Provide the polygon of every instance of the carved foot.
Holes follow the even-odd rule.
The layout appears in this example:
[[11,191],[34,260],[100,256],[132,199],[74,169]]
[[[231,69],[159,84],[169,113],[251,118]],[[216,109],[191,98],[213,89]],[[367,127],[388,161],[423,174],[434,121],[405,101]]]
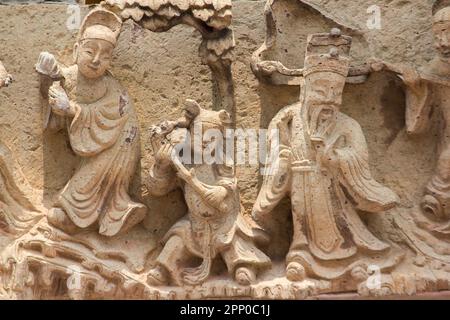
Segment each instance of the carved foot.
[[64,211],[60,208],[54,208],[49,211],[49,212],[47,216],[48,222],[53,226],[69,234],[73,234],[81,230],[80,229],[80,228],[74,224]]
[[305,269],[300,263],[296,262],[292,262],[290,263],[289,263],[286,269],[286,276],[289,281],[294,282],[298,282],[302,281],[306,279],[306,273]]
[[164,267],[160,266],[157,266],[152,269],[151,269],[147,275],[147,281],[148,285],[153,286],[164,286],[169,284],[169,276],[167,271]]
[[394,289],[393,291],[392,284],[388,281],[382,281],[378,284],[375,285],[367,281],[363,281],[365,282],[360,283],[357,288],[358,294],[364,297],[385,297],[392,296],[394,293]]
[[356,281],[362,282],[367,280],[369,276],[366,270],[368,269],[361,266],[356,266],[358,267],[353,268],[351,272],[351,274],[352,278]]
[[253,268],[244,267],[240,267],[236,269],[235,274],[235,279],[237,283],[243,286],[248,286],[255,282],[256,280],[256,273]]

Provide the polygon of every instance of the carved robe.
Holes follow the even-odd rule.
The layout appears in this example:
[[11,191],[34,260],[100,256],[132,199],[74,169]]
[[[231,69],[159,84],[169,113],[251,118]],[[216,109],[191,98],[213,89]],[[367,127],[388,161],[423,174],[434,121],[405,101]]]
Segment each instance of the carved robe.
[[443,220],[437,222],[435,217],[431,220],[429,216],[413,211],[405,212],[400,216],[396,217],[396,222],[402,231],[408,244],[420,255],[450,265],[450,251],[448,247],[450,231],[450,186],[450,64],[442,62],[439,58],[435,58],[431,63],[420,71],[421,82],[415,87],[406,87],[406,125],[408,133],[414,134],[423,132],[428,128],[433,107],[437,106],[444,123],[440,136],[439,157],[434,175],[426,187],[426,195],[430,195],[438,201],[440,206],[437,210],[441,211],[440,215]]
[[31,186],[24,175],[7,146],[0,142],[0,230],[9,235],[19,236],[29,230],[43,216],[41,204],[42,199],[38,191]]
[[439,157],[435,173],[428,185],[426,189],[426,193],[434,197],[439,201],[443,215],[449,217],[450,215],[450,65],[441,61],[439,58],[435,58],[420,74],[422,79],[416,88],[406,87],[406,124],[408,133],[414,134],[424,132],[428,127],[433,105],[439,106],[441,110],[438,110],[442,116],[444,123],[440,137]]
[[367,145],[362,130],[357,122],[344,114],[339,113],[335,124],[326,138],[323,146],[316,146],[310,141],[304,107],[299,103],[285,108],[272,120],[269,129],[276,129],[283,120],[288,128],[290,145],[282,145],[278,154],[273,158],[264,178],[264,182],[254,207],[253,215],[259,221],[263,221],[265,216],[273,210],[280,201],[287,196],[291,198],[294,236],[286,262],[300,262],[310,276],[325,279],[336,279],[351,271],[353,267],[375,263],[383,268],[395,264],[394,259],[386,259],[390,246],[375,237],[365,226],[356,210],[377,213],[393,208],[398,200],[394,192],[375,181],[372,177],[369,169]]
[[[176,176],[176,171],[170,168],[163,174],[159,173],[152,167],[147,183],[149,191],[153,196],[162,196],[178,188],[182,189],[189,212],[171,228],[164,237],[163,242],[167,250],[163,249],[157,260],[171,272],[175,271],[179,260],[190,256],[194,256],[202,259],[204,263],[197,270],[200,275],[198,282],[202,282],[209,274],[212,261],[217,255],[221,255],[231,274],[240,265],[250,265],[259,268],[270,266],[270,259],[255,246],[255,242],[264,240],[260,229],[243,216],[237,183],[232,167],[214,164],[212,165],[202,164],[200,165],[185,165],[189,169],[195,169],[195,178],[208,186],[223,186],[227,191],[227,195],[223,203],[224,209],[212,208],[198,191],[189,184]],[[173,274],[175,280],[180,275]]]
[[[108,236],[113,236],[142,220],[147,208],[142,204],[132,201],[128,193],[128,189],[137,164],[140,158],[140,147],[138,123],[133,104],[126,91],[111,75],[107,73],[106,78],[107,92],[101,99],[89,104],[77,103],[75,114],[66,114],[70,119],[67,125],[71,146],[74,152],[81,158],[81,162],[74,175],[60,193],[57,203],[78,227],[85,228],[97,222],[100,226],[99,233]],[[63,70],[65,81],[65,88],[71,100],[77,101],[76,85],[77,81],[77,65]]]

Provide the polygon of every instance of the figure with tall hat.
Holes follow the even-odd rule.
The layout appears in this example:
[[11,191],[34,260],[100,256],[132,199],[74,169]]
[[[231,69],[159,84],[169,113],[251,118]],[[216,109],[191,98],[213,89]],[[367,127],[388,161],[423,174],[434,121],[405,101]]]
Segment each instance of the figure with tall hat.
[[341,34],[340,29],[332,29],[330,33],[316,34],[308,36],[300,98],[298,102],[281,110],[270,123],[269,130],[279,129],[279,152],[269,159],[262,186],[253,209],[253,218],[262,225],[284,197],[289,197],[292,205],[293,237],[287,258],[286,275],[290,281],[301,281],[307,278],[333,281],[348,280],[349,284],[360,285],[367,277],[371,265],[377,265],[381,271],[387,270],[399,262],[401,256],[386,243],[376,237],[360,218],[360,211],[376,214],[380,214],[395,207],[399,199],[393,191],[377,182],[370,173],[368,148],[361,127],[355,120],[340,112],[343,91],[350,66],[349,54],[352,38]]
[[95,9],[88,14],[82,24],[74,51],[75,64],[68,67],[61,66],[51,54],[43,52],[40,56],[36,69],[42,75],[41,92],[48,97],[49,111],[46,115],[45,124],[46,128],[58,128],[58,125],[65,124],[69,135],[71,149],[81,160],[80,164],[73,176],[60,193],[53,208],[48,215],[49,223],[69,233],[75,233],[80,230],[88,228],[98,229],[99,233],[106,236],[114,236],[127,230],[141,221],[145,216],[146,208],[143,204],[133,201],[129,194],[129,187],[140,157],[139,126],[133,103],[127,92],[108,70],[120,32],[122,23],[121,19],[112,12],[102,9]]

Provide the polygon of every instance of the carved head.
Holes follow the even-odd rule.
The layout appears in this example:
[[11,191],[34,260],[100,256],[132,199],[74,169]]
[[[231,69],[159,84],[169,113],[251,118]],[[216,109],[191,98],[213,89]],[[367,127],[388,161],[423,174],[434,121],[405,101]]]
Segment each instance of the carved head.
[[[191,133],[192,145],[195,149],[195,141],[201,141],[203,149],[207,147],[212,149],[216,148],[219,144],[223,143],[225,135],[225,130],[231,125],[231,117],[225,110],[217,111],[207,110],[202,108],[193,100],[187,100],[185,106],[186,115],[192,119],[189,129]],[[193,150],[197,152],[201,150]]]
[[302,90],[303,97],[310,121],[310,126],[312,131],[321,131],[325,130],[336,116],[342,101],[342,95],[349,69],[350,63],[349,53],[352,39],[347,36],[342,36],[339,29],[334,29],[328,34],[315,34],[309,36],[304,69],[304,86]]
[[435,12],[433,18],[433,24],[434,44],[442,60],[450,63],[450,5]]
[[95,79],[103,76],[110,66],[114,49],[121,29],[122,22],[120,18],[112,12],[102,9],[97,9],[90,12],[83,21],[77,41],[74,48],[74,58],[81,74],[90,79]]

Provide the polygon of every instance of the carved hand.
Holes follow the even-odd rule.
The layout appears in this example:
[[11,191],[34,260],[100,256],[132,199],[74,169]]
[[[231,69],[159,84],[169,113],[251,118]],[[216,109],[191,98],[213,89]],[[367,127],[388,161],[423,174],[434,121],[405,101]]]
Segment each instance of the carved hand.
[[57,61],[55,57],[51,54],[47,52],[42,52],[39,57],[37,63],[35,67],[36,71],[42,75],[48,76],[51,78],[58,78],[60,75],[60,73]]
[[10,85],[12,83],[12,79],[13,80],[11,75],[7,74],[4,78],[0,78],[0,88],[2,87],[6,87]]
[[206,201],[212,206],[216,208],[220,208],[222,205],[227,195],[227,189],[221,186],[212,186],[207,189],[204,196]]
[[322,161],[327,164],[328,167],[337,167],[339,164],[339,152],[345,152],[345,151],[341,149],[342,150],[337,149],[332,146],[328,148],[326,148],[324,153],[322,156]]
[[68,95],[58,82],[56,82],[50,87],[49,92],[49,104],[56,113],[59,113],[63,115],[67,113],[70,109],[70,101]]
[[169,143],[166,141],[161,142],[164,143],[155,156],[155,160],[159,167],[166,168],[170,166],[173,162],[174,151],[174,147]]
[[384,70],[392,72],[397,74],[403,80],[405,84],[411,87],[415,87],[420,84],[421,79],[420,75],[415,68],[410,66],[404,65],[398,65],[386,62],[380,59],[375,58],[371,58],[369,61],[371,71],[376,72],[382,71]]
[[376,58],[373,58],[369,59],[368,63],[370,67],[370,71],[373,72],[379,72],[385,70],[386,66],[385,62],[383,60]]

